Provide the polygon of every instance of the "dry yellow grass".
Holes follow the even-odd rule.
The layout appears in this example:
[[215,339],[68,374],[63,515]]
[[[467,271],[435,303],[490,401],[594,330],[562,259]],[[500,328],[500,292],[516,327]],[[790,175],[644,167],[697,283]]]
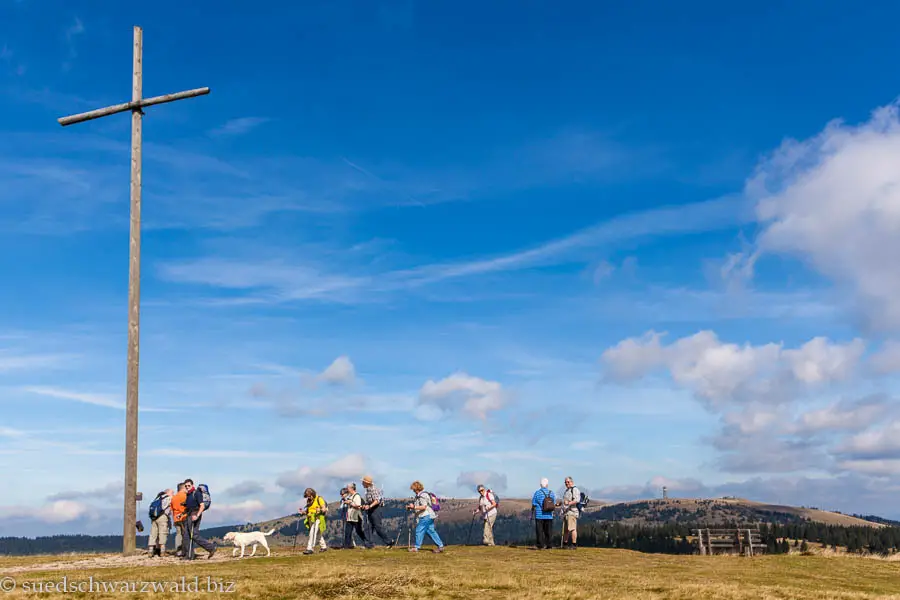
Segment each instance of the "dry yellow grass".
[[[442,556],[429,553],[409,554],[404,550],[336,551],[310,556],[293,555],[285,549],[277,549],[277,557],[232,560],[228,549],[224,560],[161,564],[148,559],[130,560],[127,567],[80,569],[74,566],[51,572],[36,563],[34,572],[11,571],[21,567],[21,559],[0,559],[0,578],[15,577],[18,591],[0,595],[11,598],[48,597],[46,593],[22,592],[25,582],[61,582],[65,576],[69,586],[94,578],[95,583],[153,581],[168,591],[151,593],[158,598],[213,597],[206,590],[209,580],[218,584],[234,582],[233,592],[219,595],[252,599],[296,598],[313,599],[386,599],[390,598],[479,599],[521,598],[538,600],[623,599],[777,599],[782,600],[900,598],[900,575],[894,563],[835,557],[777,556],[752,558],[648,555],[622,550],[588,549],[542,552],[519,548],[450,548]],[[181,593],[170,590],[174,582],[193,582],[198,577],[198,592]],[[77,594],[73,597],[109,598],[122,596],[122,592]]]

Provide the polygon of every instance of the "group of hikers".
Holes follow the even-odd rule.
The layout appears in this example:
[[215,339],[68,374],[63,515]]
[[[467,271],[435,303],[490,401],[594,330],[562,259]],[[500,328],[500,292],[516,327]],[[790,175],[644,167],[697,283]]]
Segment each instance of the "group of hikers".
[[[205,485],[197,486],[189,479],[179,484],[176,493],[169,489],[161,492],[150,506],[151,528],[149,547],[151,556],[163,556],[171,522],[175,524],[176,534],[174,555],[187,560],[195,559],[194,548],[200,545],[211,558],[217,549],[217,545],[201,537],[199,531],[202,515],[210,506],[209,492]],[[369,474],[361,478],[365,496],[361,495],[355,483],[348,483],[340,492],[339,516],[343,525],[341,549],[356,548],[355,534],[367,550],[374,547],[376,534],[389,549],[396,544],[386,533],[383,526],[384,496]],[[588,499],[575,485],[572,477],[566,477],[562,498],[558,501],[546,478],[541,479],[539,489],[533,493],[531,505],[536,531],[537,549],[551,549],[551,528],[555,510],[560,510],[563,521],[563,543],[565,548],[573,550],[577,548],[577,522]],[[441,506],[437,495],[426,490],[418,479],[409,486],[414,498],[405,507],[415,518],[415,543],[408,548],[411,553],[420,551],[426,535],[436,544],[432,552],[442,553],[445,545],[434,526]],[[303,495],[306,504],[297,510],[308,532],[307,547],[303,554],[313,554],[317,546],[322,553],[329,549],[325,539],[328,508],[326,500],[312,488],[306,488]],[[477,490],[479,495],[477,507],[473,511],[473,522],[480,515],[482,522],[482,544],[488,546],[495,546],[493,531],[501,501],[492,490],[479,483]],[[369,524],[368,533],[363,526],[364,516]]]
[[177,484],[177,490],[167,489],[159,493],[150,505],[149,514],[151,525],[149,540],[149,551],[152,558],[166,555],[165,549],[171,526],[175,527],[175,542],[174,555],[185,560],[194,560],[196,556],[194,550],[197,545],[207,551],[207,558],[212,558],[217,549],[217,545],[205,539],[199,534],[203,513],[210,508],[210,496],[206,485],[195,486],[192,479]]
[[[358,491],[354,482],[341,489],[340,516],[343,526],[342,549],[356,548],[354,532],[366,549],[373,548],[376,534],[389,549],[395,545],[395,541],[388,537],[383,528],[383,493],[375,485],[372,477],[366,474],[361,481],[365,490],[365,499]],[[559,508],[563,521],[563,542],[565,549],[577,549],[577,521],[588,498],[575,485],[572,477],[566,477],[563,497],[558,500],[550,488],[548,479],[542,479],[532,498],[532,513],[536,528],[537,549],[551,549],[551,530],[554,513]],[[417,480],[409,488],[413,493],[413,500],[404,507],[415,516],[415,541],[409,552],[419,552],[427,534],[436,545],[432,552],[439,553],[444,552],[444,544],[435,527],[440,502],[436,495],[425,490],[423,484]],[[323,552],[328,550],[324,535],[326,525],[327,503],[312,487],[304,491],[306,505],[298,509],[308,531],[308,543],[304,554],[313,554],[317,546]],[[479,495],[477,507],[473,511],[473,523],[476,516],[480,515],[482,522],[482,543],[486,546],[495,546],[493,530],[499,511],[499,497],[490,489],[479,483],[477,490]],[[369,528],[368,535],[363,526],[363,514],[368,518]]]

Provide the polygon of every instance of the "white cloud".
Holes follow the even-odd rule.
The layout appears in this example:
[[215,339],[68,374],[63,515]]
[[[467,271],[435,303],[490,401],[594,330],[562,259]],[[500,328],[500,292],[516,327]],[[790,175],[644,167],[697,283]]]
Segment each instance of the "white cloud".
[[811,385],[847,379],[851,376],[862,355],[865,348],[862,340],[856,339],[845,345],[831,344],[826,338],[818,337],[811,340],[798,349],[783,351],[783,357],[791,367],[794,378],[798,381]]
[[0,506],[0,517],[4,520],[8,519],[27,520],[35,520],[47,524],[58,524],[72,522],[90,515],[91,509],[87,503],[70,500],[57,500],[45,505],[34,507],[12,506]]
[[824,408],[810,411],[802,414],[793,427],[798,434],[841,431],[860,431],[878,422],[892,409],[887,398],[875,396],[852,402],[843,401]]
[[893,421],[878,429],[861,432],[844,441],[836,450],[848,459],[867,460],[900,459],[900,421]]
[[871,327],[900,328],[900,271],[896,267],[894,258],[900,255],[900,137],[899,104],[895,103],[875,110],[869,121],[853,127],[835,120],[818,135],[805,141],[788,140],[759,167],[746,186],[747,196],[756,199],[756,210],[762,229],[756,240],[756,252],[746,259],[752,265],[759,256],[775,253],[793,255],[805,261],[818,271],[851,291],[862,314]]
[[430,416],[436,415],[433,409],[439,409],[444,415],[459,411],[469,416],[483,420],[487,418],[488,413],[502,409],[507,404],[507,395],[499,382],[489,381],[469,375],[463,372],[457,372],[439,381],[428,380],[422,387],[419,394],[419,402],[424,411],[430,411]]
[[67,491],[55,493],[46,499],[50,502],[84,500],[89,500],[95,503],[104,503],[112,501],[117,502],[122,501],[124,486],[122,482],[112,482],[100,488],[86,491]]
[[320,490],[338,488],[350,482],[359,482],[362,476],[370,471],[367,458],[360,454],[350,454],[322,467],[304,466],[292,471],[285,472],[279,475],[275,484],[284,489],[300,495],[308,487]]
[[318,377],[318,379],[330,384],[341,385],[353,385],[356,381],[356,373],[354,365],[348,356],[340,356],[333,361]]
[[864,352],[864,343],[857,339],[845,344],[835,344],[823,338],[815,338],[797,349],[783,349],[782,345],[771,343],[759,346],[722,343],[712,331],[703,331],[680,339],[667,346],[660,344],[661,335],[653,331],[640,338],[629,338],[604,352],[601,361],[609,378],[620,380],[633,380],[664,368],[677,386],[690,390],[710,408],[721,408],[727,404],[753,402],[777,403],[789,401],[797,388],[849,379]]
[[[214,515],[215,523],[225,524],[238,523],[256,522],[261,519],[263,514],[268,514],[272,512],[262,501],[255,499],[251,499],[240,502],[229,504],[216,503],[214,510],[210,510],[210,515]],[[208,518],[204,518],[204,525],[207,526],[213,522],[207,523]],[[268,516],[284,516],[280,514]]]
[[460,473],[457,478],[456,485],[474,492],[478,485],[483,485],[488,488],[500,492],[507,490],[507,475],[491,471],[469,471]]
[[223,491],[223,494],[234,497],[244,497],[262,494],[264,490],[263,486],[259,482],[247,480],[234,484]]

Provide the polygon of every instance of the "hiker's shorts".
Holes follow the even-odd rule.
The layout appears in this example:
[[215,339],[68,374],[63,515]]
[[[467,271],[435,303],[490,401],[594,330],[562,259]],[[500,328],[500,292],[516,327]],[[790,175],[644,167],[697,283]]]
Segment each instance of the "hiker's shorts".
[[567,532],[576,531],[577,527],[577,522],[578,518],[577,514],[567,513],[564,520],[565,528]]

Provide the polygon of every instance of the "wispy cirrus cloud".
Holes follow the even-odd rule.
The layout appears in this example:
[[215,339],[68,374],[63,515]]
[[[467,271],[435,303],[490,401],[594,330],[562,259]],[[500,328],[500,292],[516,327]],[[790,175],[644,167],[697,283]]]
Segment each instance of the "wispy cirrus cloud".
[[229,120],[208,132],[211,137],[223,137],[244,135],[248,133],[271,120],[265,117],[242,117]]
[[[146,221],[147,228],[233,230],[249,229],[268,224],[276,217],[311,216],[325,220],[348,214],[393,207],[418,206],[492,198],[509,192],[579,183],[591,185],[615,178],[642,176],[647,161],[639,150],[631,150],[594,134],[567,132],[513,146],[498,146],[494,152],[463,164],[422,167],[361,158],[297,156],[293,155],[229,158],[201,141],[207,135],[181,141],[178,146],[146,142],[144,159],[157,163],[157,175],[144,181],[144,198],[156,208]],[[67,130],[66,135],[22,132],[0,139],[1,178],[9,183],[0,197],[18,210],[0,216],[0,228],[20,231],[57,234],[122,225],[111,203],[121,195],[120,163],[128,158],[127,142]],[[19,102],[44,105],[62,114],[109,104],[51,90],[16,87],[10,91]],[[246,134],[267,121],[262,117],[243,117],[227,122],[214,130],[194,133],[222,136]],[[672,220],[672,229],[688,228],[697,215],[688,207],[686,213]],[[68,197],[69,202],[22,202],[23,198],[55,198]],[[625,220],[622,228],[640,228],[642,223]],[[59,174],[47,180],[35,168]],[[79,179],[83,185],[73,187],[65,179]],[[709,218],[714,210],[710,205],[705,210]],[[533,260],[533,253],[520,259]],[[73,36],[81,35],[73,25]]]
[[85,30],[84,24],[80,18],[76,16],[71,24],[65,29],[64,36],[67,46],[68,52],[66,60],[62,64],[63,71],[67,71],[71,70],[73,62],[78,56],[76,41],[78,37],[84,34]]
[[26,354],[14,353],[10,351],[0,350],[0,373],[8,373],[18,371],[28,371],[38,369],[58,368],[64,366],[77,357],[77,355],[63,354]]
[[[74,391],[62,388],[49,386],[23,386],[20,391],[27,393],[54,399],[71,401],[86,404],[119,410],[125,410],[125,403],[114,395]],[[139,406],[139,412],[180,412],[180,409]]]
[[745,222],[748,216],[742,212],[743,204],[732,198],[722,198],[690,205],[626,214],[528,249],[492,257],[467,261],[429,264],[411,268],[381,271],[363,270],[359,266],[357,272],[332,272],[324,264],[316,264],[304,259],[251,261],[235,258],[209,257],[165,263],[159,266],[159,276],[168,281],[250,292],[251,296],[245,300],[256,303],[283,302],[306,300],[341,302],[373,301],[381,294],[412,289],[447,281],[583,260],[584,253],[629,240],[649,239],[723,229]]

